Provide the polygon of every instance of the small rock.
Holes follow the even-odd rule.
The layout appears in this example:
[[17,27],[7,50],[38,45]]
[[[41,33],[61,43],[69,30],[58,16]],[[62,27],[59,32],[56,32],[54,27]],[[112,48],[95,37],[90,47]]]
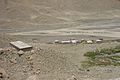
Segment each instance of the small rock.
[[38,51],[43,50],[41,48],[37,48]]
[[31,61],[29,61],[30,66],[31,66],[32,68],[34,63]]
[[33,57],[32,56],[28,56],[27,59],[28,61],[32,61],[33,59]]
[[1,72],[0,74],[0,78],[3,78],[3,74]]
[[37,74],[39,74],[41,72],[40,69],[38,69],[34,72]]
[[2,68],[0,66],[0,79],[6,78],[7,76],[7,75],[6,71]]
[[27,70],[25,69],[23,69],[23,73],[27,73]]
[[78,80],[73,74],[70,79],[69,77],[67,80]]
[[19,56],[23,55],[24,53],[21,49],[18,53]]
[[0,50],[0,55],[4,53],[4,51],[1,47]]
[[16,64],[17,62],[16,58],[13,58],[9,61],[12,63]]
[[17,54],[18,52],[14,50],[13,52],[12,50],[12,54]]
[[88,72],[91,70],[87,69]]
[[30,51],[33,53],[36,51],[32,50]]

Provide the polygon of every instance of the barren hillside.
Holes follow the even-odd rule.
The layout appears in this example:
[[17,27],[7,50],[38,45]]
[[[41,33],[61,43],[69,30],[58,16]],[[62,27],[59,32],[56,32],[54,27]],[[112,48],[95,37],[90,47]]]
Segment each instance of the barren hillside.
[[12,19],[18,20],[21,21],[26,21],[26,22],[28,21],[40,23],[47,23],[45,22],[54,23],[63,22],[66,20],[58,17],[60,16],[65,15],[76,15],[74,14],[78,15],[78,13],[89,12],[89,13],[92,12],[102,12],[107,11],[116,10],[120,8],[120,1],[118,0],[1,0],[0,3],[0,15],[1,19],[5,19],[6,18],[11,20]]
[[[82,24],[80,21],[96,19],[94,20],[101,19],[111,19],[118,18],[120,17],[119,15],[120,1],[118,0],[1,0],[0,3],[0,28],[2,29],[9,30],[17,28],[25,30],[24,28],[27,27],[29,27],[30,31],[32,29],[33,31],[33,27],[45,29],[59,28],[66,27],[70,27],[70,26],[74,27],[80,25],[78,24]],[[45,24],[47,25],[44,25]]]

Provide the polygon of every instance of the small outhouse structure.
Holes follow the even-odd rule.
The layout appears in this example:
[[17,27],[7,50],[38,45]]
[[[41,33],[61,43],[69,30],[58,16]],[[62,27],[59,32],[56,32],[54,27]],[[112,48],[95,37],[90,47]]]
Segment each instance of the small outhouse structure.
[[15,42],[10,42],[10,46],[11,45],[15,48],[19,50],[28,50],[32,49],[32,46],[29,45],[21,41],[13,41]]

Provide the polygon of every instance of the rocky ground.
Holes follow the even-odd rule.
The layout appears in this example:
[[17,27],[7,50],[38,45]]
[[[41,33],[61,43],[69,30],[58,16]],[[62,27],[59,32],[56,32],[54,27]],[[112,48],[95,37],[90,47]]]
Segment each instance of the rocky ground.
[[[5,47],[0,49],[0,64],[3,64],[1,65],[0,66],[0,79],[3,80],[117,80],[117,77],[118,79],[120,74],[119,67],[120,66],[107,66],[84,68],[81,66],[81,62],[87,59],[82,55],[86,52],[89,51],[91,51],[97,49],[114,47],[115,46],[120,44],[119,42],[110,42],[99,44],[80,44],[76,45],[70,44],[63,45],[65,44],[54,44],[40,43],[39,41],[33,42],[28,42],[28,44],[33,46],[33,49],[30,51],[18,51],[11,46],[7,46],[10,45],[7,43],[15,38],[11,36],[10,38],[5,39],[3,38],[6,43],[3,44],[7,44]],[[17,39],[18,41],[18,38]]]
[[58,54],[53,50],[47,50],[49,49],[45,50],[40,48],[33,49],[32,51],[25,52],[21,51],[17,51],[10,48],[7,49],[1,50],[0,59],[0,61],[2,65],[0,65],[1,69],[2,70],[2,68],[6,71],[2,72],[4,71],[1,72],[3,73],[1,76],[3,75],[3,79],[5,78],[9,78],[6,80],[24,80],[28,77],[26,76],[33,75],[45,75],[51,73],[62,73],[64,70],[64,72],[68,72],[68,74],[70,69],[72,74],[73,69],[74,69],[72,65],[64,56],[60,55],[60,53]]

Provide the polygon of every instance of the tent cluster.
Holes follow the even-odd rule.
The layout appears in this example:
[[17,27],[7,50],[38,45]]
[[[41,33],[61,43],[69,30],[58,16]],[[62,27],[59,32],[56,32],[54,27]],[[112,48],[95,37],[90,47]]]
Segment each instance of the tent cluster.
[[62,41],[58,40],[55,40],[54,43],[59,44],[77,44],[82,43],[89,44],[98,43],[102,43],[103,41],[103,39],[91,40],[87,40],[83,39],[79,40],[75,39],[71,39],[69,40],[60,40]]

